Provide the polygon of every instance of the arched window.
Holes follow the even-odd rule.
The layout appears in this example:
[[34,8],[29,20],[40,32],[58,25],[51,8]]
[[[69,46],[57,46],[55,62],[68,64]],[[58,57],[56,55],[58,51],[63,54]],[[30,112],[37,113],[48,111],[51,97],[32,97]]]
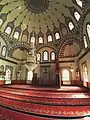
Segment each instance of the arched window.
[[7,69],[6,72],[5,80],[10,80],[11,78],[11,70],[9,69]]
[[55,33],[55,37],[57,39],[55,40],[60,39],[60,35],[57,31],[57,33]]
[[83,78],[85,82],[88,82],[88,72],[86,64],[83,64]]
[[80,14],[76,11],[75,10],[74,15],[75,18],[78,22],[80,18]]
[[86,29],[87,27],[87,32],[89,40],[90,40],[90,24],[87,24]]
[[0,73],[1,71],[4,72],[4,66],[2,64],[0,67]]
[[86,48],[88,47],[86,36],[84,35],[83,37],[85,49]]
[[69,22],[68,25],[70,30],[73,30],[74,26],[75,25],[71,22]]
[[37,53],[37,61],[40,61],[41,57],[41,54],[39,53]]
[[27,34],[23,34],[22,37],[22,42],[27,42],[28,40],[28,35]]
[[15,31],[17,32],[15,32],[13,37],[16,39],[20,38],[19,37],[19,32]]
[[46,51],[44,51],[43,56],[43,60],[47,61],[48,59],[48,52]]
[[0,27],[3,23],[3,19],[0,18]]
[[51,60],[55,60],[55,52],[52,52],[51,55]]
[[3,45],[1,55],[5,57],[6,55],[6,47],[4,46]]
[[39,43],[43,43],[43,37],[39,37]]
[[76,2],[82,9],[83,4],[81,0],[76,0]]
[[70,75],[69,70],[65,69],[63,70],[62,71],[62,80],[65,81],[69,81],[70,79]]
[[31,42],[34,43],[35,43],[35,37],[33,37],[35,36],[31,37]]
[[51,42],[52,40],[52,36],[50,35],[48,35],[48,42]]
[[32,71],[28,71],[27,76],[27,80],[33,81],[32,80],[33,76],[33,72]]
[[10,34],[11,32],[11,28],[12,27],[8,26],[5,31],[5,33]]

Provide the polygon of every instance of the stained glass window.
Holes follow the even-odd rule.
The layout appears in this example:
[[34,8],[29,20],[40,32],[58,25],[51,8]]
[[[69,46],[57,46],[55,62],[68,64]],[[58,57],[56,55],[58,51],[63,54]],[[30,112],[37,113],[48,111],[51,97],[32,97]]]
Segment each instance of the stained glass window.
[[41,54],[39,52],[37,55],[37,61],[40,61],[41,57]]
[[76,2],[82,9],[83,4],[81,0],[76,0]]
[[55,36],[56,40],[61,38],[60,37],[60,36],[58,32],[54,34],[56,35]]
[[55,60],[55,52],[52,52],[51,55],[51,60]]
[[11,32],[11,28],[12,27],[8,26],[5,31],[5,33],[10,34]]
[[2,56],[6,56],[6,48],[5,45],[2,49],[2,53],[1,54]]
[[46,51],[44,51],[43,56],[43,60],[48,60],[48,52]]
[[74,26],[75,25],[71,22],[69,22],[68,25],[70,30],[73,30]]
[[87,24],[87,32],[89,40],[90,40],[90,24]]
[[43,37],[39,37],[39,43],[43,43]]
[[35,37],[31,37],[31,42],[34,43],[35,43]]
[[15,32],[13,37],[17,39],[19,38],[19,32]]
[[48,35],[48,42],[51,42],[52,40],[52,36],[50,35]]
[[83,37],[84,43],[85,48],[87,48],[88,44],[87,45],[87,40],[85,34]]
[[80,15],[77,11],[75,12],[74,13],[75,18],[78,22],[80,18]]

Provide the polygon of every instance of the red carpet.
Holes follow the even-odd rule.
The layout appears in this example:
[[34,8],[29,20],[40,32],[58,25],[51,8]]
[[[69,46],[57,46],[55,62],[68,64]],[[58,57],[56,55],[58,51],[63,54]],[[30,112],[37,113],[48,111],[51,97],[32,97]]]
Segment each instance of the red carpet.
[[[30,88],[31,89],[25,89],[25,87],[28,85],[22,85],[24,88],[24,89],[21,87],[17,86],[18,89],[16,89],[16,85],[14,86],[9,86],[11,85],[3,87],[1,85],[0,90],[0,105],[4,107],[10,108],[10,109],[14,110],[14,116],[16,116],[21,113],[18,113],[21,112],[24,112],[24,115],[27,116],[31,114],[32,114],[32,116],[29,116],[31,120],[31,117],[33,117],[32,120],[34,120],[33,114],[38,115],[37,117],[37,119],[35,117],[35,120],[36,120],[38,120],[38,118],[39,117],[45,115],[44,118],[53,117],[60,117],[58,118],[65,117],[78,117],[83,116],[90,115],[90,95],[89,91],[87,94],[87,89],[78,87],[72,87],[73,90],[68,89],[66,92],[66,90],[69,86],[65,88],[65,92],[64,89],[60,90],[53,88],[52,89],[54,89],[54,91],[49,89],[51,89],[51,88],[40,88],[35,90]],[[1,112],[7,109],[4,108],[0,108],[1,110],[0,114],[3,115],[3,113],[4,113],[5,116],[5,112]],[[7,118],[10,113],[11,116],[11,112],[13,112],[13,111],[8,110],[8,115],[6,114]],[[27,118],[23,119],[21,120],[27,120]],[[45,120],[43,118],[39,118],[41,119]],[[45,92],[44,89],[47,89]],[[67,91],[69,90],[69,94]],[[20,111],[18,112],[15,112],[15,111]],[[15,120],[19,120],[17,119],[15,118]],[[34,88],[36,87],[31,87]],[[74,89],[77,88],[76,90]],[[11,118],[13,117],[12,115]],[[10,118],[10,116],[8,117]],[[48,91],[49,90],[49,93]]]
[[31,113],[43,115],[44,113],[44,115],[53,116],[63,116],[67,117],[66,116],[70,117],[75,116],[82,116],[90,114],[90,106],[74,106],[76,107],[70,106],[57,106],[53,105],[55,106],[46,105],[36,104],[23,102],[19,101],[13,100],[2,98],[0,98],[0,104],[4,106],[6,106],[15,110],[17,110],[28,113]]
[[51,87],[42,87],[29,85],[4,85],[4,87],[12,88],[21,89],[27,89],[39,91],[37,90],[41,91],[39,90],[44,91],[56,91],[54,92],[59,91],[87,91],[87,88],[80,87],[76,86],[61,86],[61,88],[59,89]]
[[45,95],[38,95],[38,97],[36,93],[30,94],[28,94],[28,95],[22,92],[17,93],[19,92],[18,91],[12,92],[13,91],[8,91],[8,89],[7,89],[6,93],[4,89],[3,91],[5,92],[1,92],[3,90],[0,90],[0,96],[0,97],[11,98],[9,99],[19,100],[25,102],[37,103],[42,104],[46,104],[51,105],[49,104],[54,105],[90,105],[90,94],[88,94],[88,95],[84,93],[85,94],[81,93],[69,93],[67,94],[69,95],[65,94],[62,93],[57,96],[56,94],[56,96],[51,94],[52,95],[48,95],[50,96],[43,94]]
[[23,89],[25,90],[21,89],[17,89],[13,88],[14,89],[9,88],[5,88],[1,87],[0,92],[3,92],[15,94],[19,95],[17,94],[22,95],[29,96],[33,96],[37,97],[38,94],[38,97],[42,97],[55,98],[90,98],[90,94],[87,94],[87,91],[81,92],[83,91],[79,92],[76,92],[78,91],[74,92],[72,91],[68,92],[68,95],[66,91],[61,92],[59,91],[55,92],[54,90],[54,92],[52,91],[49,92],[47,91],[42,90],[44,91],[38,91],[40,90],[36,91],[31,90]]
[[14,111],[4,108],[0,107],[0,120],[49,120],[47,118],[36,116],[26,114]]

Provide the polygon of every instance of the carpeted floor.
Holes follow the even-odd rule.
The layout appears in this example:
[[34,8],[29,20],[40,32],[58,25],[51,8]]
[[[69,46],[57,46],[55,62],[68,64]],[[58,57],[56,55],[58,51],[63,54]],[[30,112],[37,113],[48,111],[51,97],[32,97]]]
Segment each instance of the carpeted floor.
[[26,102],[37,103],[41,104],[56,105],[90,105],[90,96],[89,92],[87,95],[87,93],[79,92],[80,93],[74,92],[69,92],[67,95],[67,92],[56,92],[56,93],[52,91],[50,92],[42,91],[44,92],[39,91],[23,90],[19,90],[14,88],[14,89],[7,88],[3,88],[1,89],[0,90],[0,97],[2,97],[11,99],[18,100]]
[[12,88],[21,89],[26,89],[35,90],[39,90],[39,91],[41,90],[44,91],[42,90],[46,91],[44,90],[49,91],[56,91],[54,92],[59,91],[87,91],[87,88],[75,86],[61,86],[61,88],[47,87],[36,86],[28,85],[4,85],[4,87]]
[[[90,91],[87,89],[82,87],[70,86],[62,86],[62,88],[61,89],[53,88],[46,88],[34,87],[30,85],[6,85],[4,86],[0,86],[0,103],[1,109],[0,107],[0,112],[1,118],[4,114],[4,117],[6,112],[3,111],[7,111],[6,118],[9,120],[9,118],[16,120],[19,120],[14,116],[20,116],[19,114],[23,114],[22,116],[28,116],[30,120],[48,119],[50,118],[59,119],[68,117],[68,119],[72,118],[76,118],[82,117],[82,120],[84,116],[90,115]],[[21,120],[27,120],[27,117],[24,119]],[[11,115],[11,112],[13,112],[15,113]]]

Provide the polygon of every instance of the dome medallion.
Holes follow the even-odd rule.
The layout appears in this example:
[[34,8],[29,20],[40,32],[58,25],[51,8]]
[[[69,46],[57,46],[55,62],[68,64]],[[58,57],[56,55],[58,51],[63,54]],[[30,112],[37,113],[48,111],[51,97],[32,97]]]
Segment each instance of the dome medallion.
[[39,13],[45,11],[48,7],[49,1],[47,0],[26,0],[26,3],[30,11],[35,13]]

